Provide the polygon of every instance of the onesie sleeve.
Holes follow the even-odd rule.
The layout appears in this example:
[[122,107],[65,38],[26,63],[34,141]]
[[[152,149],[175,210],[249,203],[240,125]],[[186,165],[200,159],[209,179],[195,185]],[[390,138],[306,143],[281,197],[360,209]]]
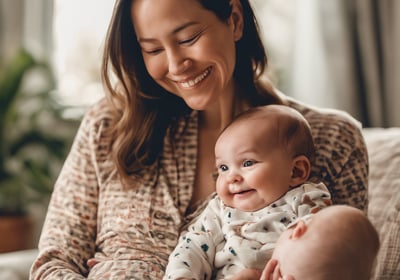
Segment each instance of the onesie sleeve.
[[291,220],[291,222],[286,225],[286,228],[289,228],[296,224],[300,220],[306,220],[312,215],[316,213],[320,210],[331,205],[332,205],[331,195],[327,188],[322,182],[317,184],[309,182],[304,184],[289,192],[285,198],[287,203],[291,205],[292,210],[295,215],[295,218]]
[[303,217],[310,214],[314,214],[326,207],[332,205],[331,196],[328,189],[323,183],[315,184],[307,183],[301,186],[302,191],[299,200],[299,204],[296,211],[298,213],[298,217]]

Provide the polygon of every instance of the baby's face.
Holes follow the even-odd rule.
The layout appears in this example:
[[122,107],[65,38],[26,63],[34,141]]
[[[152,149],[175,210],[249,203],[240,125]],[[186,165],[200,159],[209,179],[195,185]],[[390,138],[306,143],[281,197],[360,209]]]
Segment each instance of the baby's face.
[[324,257],[323,242],[324,238],[311,228],[312,219],[305,222],[300,220],[294,228],[289,229],[282,233],[276,244],[275,249],[271,258],[278,260],[282,275],[292,275],[297,280],[310,279],[310,275],[317,277],[312,279],[325,279],[323,278],[318,278],[318,273],[322,273],[322,271],[319,272],[314,264],[319,263],[319,260]]
[[253,119],[237,123],[225,130],[218,140],[215,147],[216,165],[218,172],[218,176],[216,184],[216,190],[219,196],[226,205],[232,207],[245,211],[255,211],[267,206],[282,196],[289,189],[292,171],[292,159],[280,145],[276,141],[276,135],[269,133],[270,129],[265,123],[265,119]]
[[[362,224],[365,224],[366,217],[361,211],[352,207],[340,205],[336,205],[325,208],[312,216],[305,222],[300,220],[293,229],[291,228],[282,233],[276,244],[272,258],[278,260],[280,267],[281,275],[292,275],[296,280],[325,279],[366,279],[360,275],[360,270],[355,268],[355,260],[361,261],[362,272],[367,276],[369,272],[368,261],[365,254],[369,251],[364,249],[371,243],[370,238],[366,238],[362,232],[364,231]],[[355,227],[358,231],[354,232],[351,227]],[[354,278],[355,274],[360,276]]]

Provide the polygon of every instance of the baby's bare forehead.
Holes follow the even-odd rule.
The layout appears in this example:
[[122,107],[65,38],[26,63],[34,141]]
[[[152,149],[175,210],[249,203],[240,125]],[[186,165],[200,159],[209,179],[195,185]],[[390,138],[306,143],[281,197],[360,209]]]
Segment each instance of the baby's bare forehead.
[[244,137],[251,136],[249,137],[263,136],[272,133],[279,128],[277,127],[278,121],[266,118],[262,118],[256,117],[258,118],[251,118],[244,120],[240,120],[233,123],[225,129],[221,136],[232,135]]

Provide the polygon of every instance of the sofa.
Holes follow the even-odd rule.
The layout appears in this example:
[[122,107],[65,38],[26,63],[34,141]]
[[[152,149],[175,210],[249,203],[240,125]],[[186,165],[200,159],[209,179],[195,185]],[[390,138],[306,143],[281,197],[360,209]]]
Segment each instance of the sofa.
[[366,141],[369,155],[370,168],[369,181],[369,196],[368,215],[378,232],[380,239],[380,248],[374,270],[371,279],[383,280],[396,279],[400,279],[400,128],[391,128],[387,129],[377,128],[363,130]]
[[[372,274],[371,279],[382,280],[391,280],[400,279],[400,128],[367,128],[363,130],[368,150],[370,165],[368,216],[376,228],[379,234],[381,245]],[[35,249],[29,250],[0,254],[0,280],[23,280],[28,279],[28,275],[31,264],[37,253]]]

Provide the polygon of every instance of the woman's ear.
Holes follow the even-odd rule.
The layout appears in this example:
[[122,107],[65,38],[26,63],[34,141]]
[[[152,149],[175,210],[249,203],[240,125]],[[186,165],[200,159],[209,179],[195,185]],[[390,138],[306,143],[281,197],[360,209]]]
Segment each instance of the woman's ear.
[[290,183],[290,187],[296,187],[301,184],[307,181],[311,171],[311,165],[309,160],[306,156],[302,155],[293,159],[292,166],[291,178]]
[[233,33],[235,41],[239,41],[242,38],[244,25],[243,20],[243,11],[242,6],[240,2],[240,0],[231,0],[232,11],[230,19],[230,22],[233,28]]

